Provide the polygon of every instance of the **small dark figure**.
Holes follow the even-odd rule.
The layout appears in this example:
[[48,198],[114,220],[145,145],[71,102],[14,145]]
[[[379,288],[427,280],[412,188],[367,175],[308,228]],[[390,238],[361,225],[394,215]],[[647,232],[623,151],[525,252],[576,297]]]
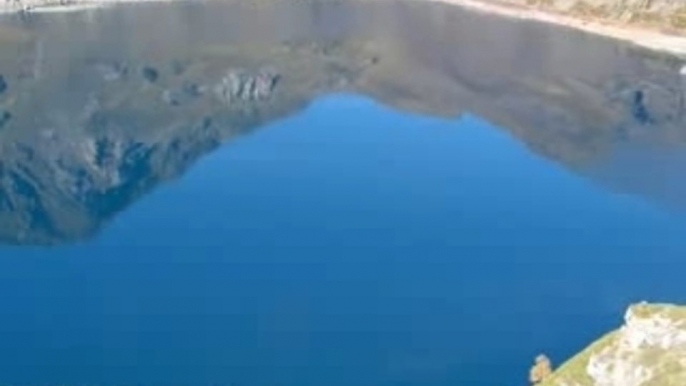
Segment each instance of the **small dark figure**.
[[201,95],[202,93],[199,85],[195,83],[184,83],[182,90],[185,95],[191,97],[197,97]]
[[211,117],[204,117],[201,122],[200,127],[204,130],[208,129],[212,124],[213,122]]
[[143,68],[142,73],[144,79],[151,83],[152,83],[156,82],[159,77],[159,73],[156,69],[152,67],[147,66]]
[[6,111],[1,111],[0,114],[0,129],[4,127],[10,120],[12,118],[12,114],[10,112]]
[[8,85],[3,75],[0,75],[0,94],[6,93],[4,92],[7,91],[8,87]]
[[649,124],[652,120],[648,111],[645,105],[645,99],[643,91],[639,90],[634,92],[632,102],[632,114],[637,121],[641,124]]

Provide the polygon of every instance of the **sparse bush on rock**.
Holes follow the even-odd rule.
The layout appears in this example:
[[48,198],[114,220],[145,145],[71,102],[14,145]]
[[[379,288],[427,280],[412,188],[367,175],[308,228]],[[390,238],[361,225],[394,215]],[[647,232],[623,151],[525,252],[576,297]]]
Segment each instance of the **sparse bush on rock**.
[[529,378],[530,382],[534,384],[539,384],[552,374],[553,370],[552,363],[550,359],[544,354],[540,354],[535,358],[535,362],[530,371]]

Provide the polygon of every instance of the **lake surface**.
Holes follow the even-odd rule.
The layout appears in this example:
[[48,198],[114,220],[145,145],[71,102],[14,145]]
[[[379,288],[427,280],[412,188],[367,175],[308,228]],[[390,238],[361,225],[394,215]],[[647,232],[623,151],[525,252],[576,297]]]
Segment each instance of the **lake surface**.
[[546,351],[557,364],[620,323],[627,304],[642,300],[686,303],[683,273],[686,268],[686,81],[679,74],[681,61],[583,33],[475,14],[445,5],[414,2],[231,2],[219,4],[139,5],[64,14],[5,16],[0,22],[0,72],[4,81],[0,104],[0,382],[15,385],[228,385],[235,386],[408,385],[524,385],[533,356]]

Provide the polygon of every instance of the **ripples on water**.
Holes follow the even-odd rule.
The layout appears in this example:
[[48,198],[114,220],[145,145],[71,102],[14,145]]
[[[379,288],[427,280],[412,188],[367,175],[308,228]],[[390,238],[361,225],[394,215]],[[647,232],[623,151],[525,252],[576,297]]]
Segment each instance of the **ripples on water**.
[[0,234],[5,245],[0,248],[0,374],[11,384],[456,385],[524,384],[529,360],[542,349],[559,362],[620,321],[625,305],[641,299],[681,302],[686,202],[684,84],[679,60],[588,35],[541,25],[487,17],[436,3],[299,2],[139,5],[97,11],[4,18],[0,28]]

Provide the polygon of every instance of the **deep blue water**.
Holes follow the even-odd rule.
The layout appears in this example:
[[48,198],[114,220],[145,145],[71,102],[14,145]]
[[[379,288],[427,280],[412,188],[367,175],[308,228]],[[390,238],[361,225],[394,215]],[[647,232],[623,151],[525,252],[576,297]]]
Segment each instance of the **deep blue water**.
[[686,302],[684,287],[686,212],[668,208],[643,196],[619,193],[533,152],[509,133],[471,114],[453,118],[438,118],[399,111],[359,95],[335,94],[316,99],[306,109],[225,144],[197,162],[179,178],[162,185],[127,208],[90,239],[50,247],[6,246],[0,248],[0,378],[5,384],[145,385],[488,385],[525,384],[529,363],[538,352],[546,352],[558,363],[619,323],[627,304],[641,300]]

